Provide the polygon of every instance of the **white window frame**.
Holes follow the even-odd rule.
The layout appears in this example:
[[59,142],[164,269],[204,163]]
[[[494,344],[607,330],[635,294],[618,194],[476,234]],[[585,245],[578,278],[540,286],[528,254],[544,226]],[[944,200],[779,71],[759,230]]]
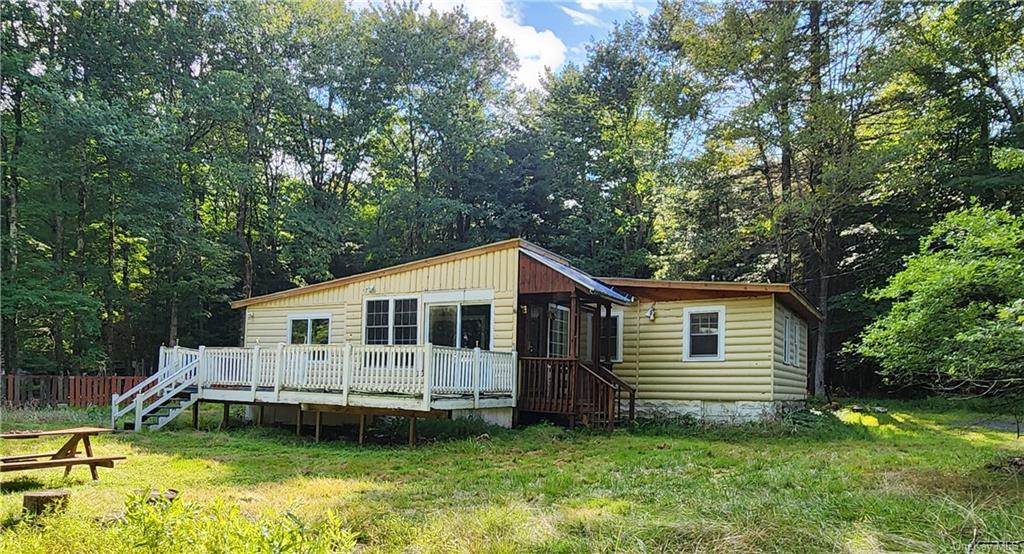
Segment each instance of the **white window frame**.
[[[566,350],[565,357],[570,356],[571,335],[573,330],[572,326],[570,308],[556,304],[549,304],[549,307],[557,310],[566,312],[569,316],[567,319],[566,340]],[[551,357],[552,333],[552,326],[550,321],[548,325],[547,348],[549,357]]]
[[[725,306],[719,305],[717,306],[697,306],[684,308],[683,313],[683,361],[696,362],[704,362],[725,361],[725,343],[726,313]],[[718,317],[718,354],[714,356],[701,355],[695,356],[690,355],[690,338],[691,314],[704,314],[706,313],[717,313]]]
[[[791,353],[791,343],[794,338],[792,320],[791,316],[787,313],[784,316],[784,326],[783,363],[787,365],[794,365]],[[797,352],[797,358],[799,355]]]
[[796,359],[793,365],[801,368],[805,367],[805,364],[801,362],[801,352],[805,345],[806,325],[804,321],[798,320],[796,327],[797,332],[796,343]]
[[462,348],[461,343],[462,306],[490,306],[490,319],[489,338],[490,350],[495,350],[494,338],[495,334],[495,312],[492,294],[491,300],[483,300],[487,295],[474,296],[470,295],[460,296],[456,298],[464,298],[464,300],[451,300],[455,297],[438,295],[430,298],[442,298],[438,300],[432,300],[428,302],[424,302],[422,307],[423,317],[422,343],[426,344],[430,339],[429,334],[429,315],[431,306],[456,306],[456,338],[457,348]]
[[373,301],[388,300],[388,341],[387,345],[395,345],[395,302],[399,300],[417,300],[416,310],[417,316],[416,345],[423,344],[423,303],[419,295],[402,295],[400,296],[382,296],[364,297],[361,321],[361,343],[366,346],[366,325],[368,313],[368,302]]
[[[331,313],[289,313],[287,317],[288,320],[286,329],[285,344],[292,345],[291,338],[292,321],[297,320],[307,320],[307,340],[311,340],[312,336],[312,320],[317,319],[328,319],[328,340],[327,344],[331,344],[331,340],[333,331],[333,323]],[[306,342],[307,345],[312,344],[311,342]]]

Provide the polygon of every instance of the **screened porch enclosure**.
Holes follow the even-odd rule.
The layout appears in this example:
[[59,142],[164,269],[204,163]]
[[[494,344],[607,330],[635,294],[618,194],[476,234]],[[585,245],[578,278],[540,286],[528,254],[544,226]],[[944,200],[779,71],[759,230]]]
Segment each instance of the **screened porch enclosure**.
[[517,348],[519,360],[517,407],[521,413],[548,414],[566,418],[570,426],[579,423],[612,427],[616,421],[633,418],[636,390],[613,372],[613,364],[621,358],[622,311],[614,306],[628,304],[632,299],[597,282],[563,263],[537,255],[522,253],[520,257],[519,293],[517,307]]

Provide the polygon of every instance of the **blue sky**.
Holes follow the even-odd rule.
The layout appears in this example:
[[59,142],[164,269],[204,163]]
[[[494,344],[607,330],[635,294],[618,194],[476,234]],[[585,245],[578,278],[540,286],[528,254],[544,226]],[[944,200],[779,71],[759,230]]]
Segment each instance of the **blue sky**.
[[424,0],[424,6],[446,11],[462,6],[472,18],[487,20],[494,24],[498,35],[510,40],[520,61],[520,66],[515,76],[517,82],[529,88],[538,88],[544,67],[560,68],[570,61],[579,63],[585,59],[586,45],[606,36],[613,23],[631,18],[636,14],[646,17],[656,8],[656,0],[576,0],[556,1],[534,0]]

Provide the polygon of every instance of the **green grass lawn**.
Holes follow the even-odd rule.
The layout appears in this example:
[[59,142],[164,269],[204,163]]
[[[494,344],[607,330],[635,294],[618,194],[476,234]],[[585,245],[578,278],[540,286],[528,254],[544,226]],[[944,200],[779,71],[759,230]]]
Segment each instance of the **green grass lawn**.
[[[0,550],[7,552],[114,551],[234,551],[241,546],[262,551],[520,551],[793,552],[962,551],[974,534],[983,539],[1024,539],[1024,475],[985,467],[1008,457],[1024,455],[1024,444],[1006,424],[988,425],[993,416],[939,404],[885,402],[888,414],[839,412],[839,419],[802,417],[778,424],[734,428],[650,425],[609,434],[539,426],[511,431],[490,430],[490,439],[476,439],[477,429],[457,427],[466,438],[439,438],[453,431],[452,423],[420,424],[426,444],[406,449],[400,422],[375,444],[360,447],[344,439],[317,444],[286,429],[239,427],[217,432],[218,409],[204,412],[203,431],[191,431],[183,421],[170,431],[102,436],[95,444],[98,455],[128,455],[115,469],[100,469],[100,481],[92,482],[81,466],[65,481],[61,468],[5,475],[0,500]],[[3,431],[103,423],[106,411],[6,411],[2,423]],[[73,492],[66,514],[25,521],[18,516],[23,491],[59,487]],[[181,490],[180,500],[167,509],[131,500],[136,491],[153,488]],[[0,442],[2,454],[57,448],[59,440]]]

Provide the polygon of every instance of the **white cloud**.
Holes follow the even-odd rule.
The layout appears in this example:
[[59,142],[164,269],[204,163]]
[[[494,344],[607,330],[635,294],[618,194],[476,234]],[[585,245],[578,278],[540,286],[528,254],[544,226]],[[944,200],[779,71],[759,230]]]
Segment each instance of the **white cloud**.
[[567,48],[564,42],[550,30],[539,30],[533,26],[521,24],[521,15],[508,0],[433,0],[427,2],[424,7],[430,6],[439,11],[453,11],[461,6],[469,16],[475,19],[488,21],[495,26],[497,35],[511,41],[515,53],[519,61],[519,67],[515,75],[516,82],[528,88],[540,88],[541,79],[546,67],[557,69],[565,62]]
[[574,25],[582,26],[586,25],[604,28],[610,27],[607,23],[601,19],[591,14],[571,9],[565,6],[559,6],[562,11],[571,18]]
[[598,11],[603,9],[624,10],[633,11],[635,6],[634,0],[578,0],[577,3],[582,9],[590,11]]

